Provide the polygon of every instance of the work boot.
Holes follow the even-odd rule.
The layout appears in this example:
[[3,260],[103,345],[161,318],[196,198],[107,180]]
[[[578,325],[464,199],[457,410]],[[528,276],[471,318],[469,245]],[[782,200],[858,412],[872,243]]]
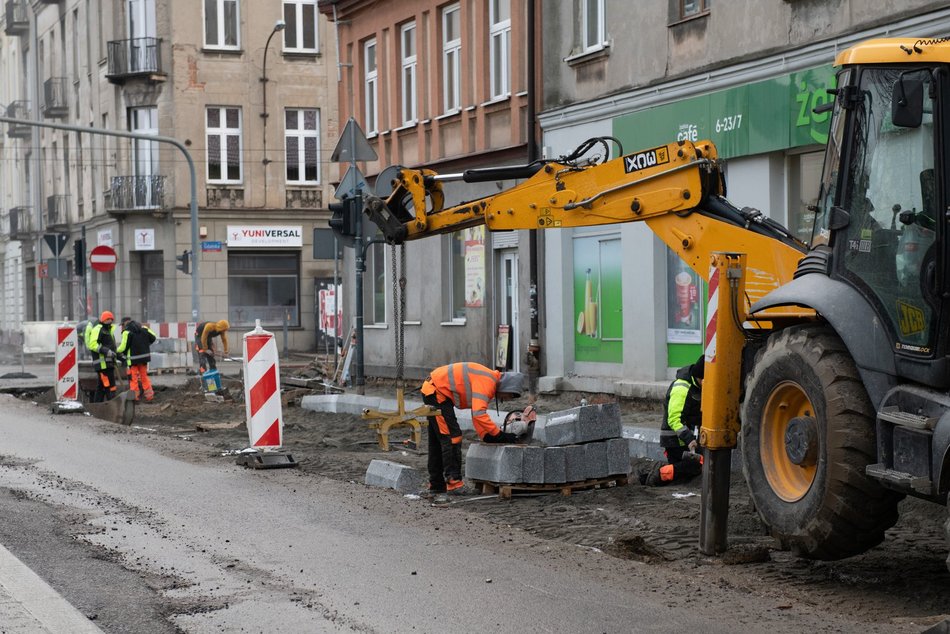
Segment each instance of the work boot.
[[130,393],[134,401],[138,402],[139,400],[139,391],[135,390],[130,390]]
[[146,402],[147,401],[152,401],[154,398],[154,390],[150,389],[146,389],[144,393]]
[[431,482],[426,488],[422,490],[417,494],[420,498],[428,500],[433,500],[436,496],[441,494],[445,494],[445,491],[440,488],[434,488]]
[[432,498],[432,502],[433,506],[440,505],[446,505],[450,504],[450,500],[447,493],[442,492],[437,494]]
[[659,486],[663,485],[662,470],[664,466],[670,466],[658,461],[650,465],[649,469],[645,475],[646,476],[641,476],[641,482],[647,486]]
[[469,488],[465,486],[464,480],[460,479],[456,480],[456,479],[449,478],[446,485],[447,493],[454,496],[463,495],[468,495],[470,492]]

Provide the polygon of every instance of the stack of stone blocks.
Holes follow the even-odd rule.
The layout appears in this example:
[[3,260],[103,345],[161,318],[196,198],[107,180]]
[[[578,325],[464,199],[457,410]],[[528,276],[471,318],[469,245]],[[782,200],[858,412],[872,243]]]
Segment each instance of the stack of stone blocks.
[[188,339],[178,338],[157,338],[150,348],[151,358],[149,365],[150,369],[186,368],[194,365],[193,358]]
[[565,484],[630,474],[630,460],[628,444],[623,437],[619,404],[614,403],[584,406],[553,413],[538,421],[531,445],[471,443],[467,452],[465,464],[466,478],[501,484]]

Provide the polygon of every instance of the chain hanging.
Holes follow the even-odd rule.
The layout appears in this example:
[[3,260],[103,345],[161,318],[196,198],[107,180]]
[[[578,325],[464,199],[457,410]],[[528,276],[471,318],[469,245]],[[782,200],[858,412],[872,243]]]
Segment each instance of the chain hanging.
[[406,285],[405,271],[406,267],[405,245],[401,244],[399,248],[400,254],[398,272],[397,267],[396,247],[391,245],[391,265],[393,288],[393,312],[395,343],[396,371],[397,386],[402,386],[404,366],[404,324],[406,305],[405,289]]

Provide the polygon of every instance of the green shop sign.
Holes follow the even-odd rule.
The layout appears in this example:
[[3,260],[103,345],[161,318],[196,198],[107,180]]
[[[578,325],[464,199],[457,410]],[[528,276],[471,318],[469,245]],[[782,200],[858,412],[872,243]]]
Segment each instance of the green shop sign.
[[721,158],[744,156],[815,144],[824,145],[827,140],[830,112],[814,113],[814,108],[829,102],[834,98],[825,91],[836,84],[834,69],[829,65],[780,77],[707,94],[617,117],[613,124],[614,135],[620,139],[627,151],[669,143],[674,140],[696,141],[710,138],[715,144]]

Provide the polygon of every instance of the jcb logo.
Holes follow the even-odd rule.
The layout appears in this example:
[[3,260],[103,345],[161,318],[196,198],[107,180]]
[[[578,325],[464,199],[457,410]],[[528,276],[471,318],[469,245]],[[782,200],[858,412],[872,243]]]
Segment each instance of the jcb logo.
[[918,334],[924,331],[925,323],[924,312],[919,308],[901,301],[897,302],[899,314],[899,325],[900,331],[903,336],[908,336]]
[[643,170],[644,169],[669,162],[669,156],[667,148],[665,146],[655,148],[634,154],[624,156],[624,168],[626,173]]

